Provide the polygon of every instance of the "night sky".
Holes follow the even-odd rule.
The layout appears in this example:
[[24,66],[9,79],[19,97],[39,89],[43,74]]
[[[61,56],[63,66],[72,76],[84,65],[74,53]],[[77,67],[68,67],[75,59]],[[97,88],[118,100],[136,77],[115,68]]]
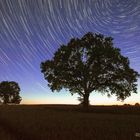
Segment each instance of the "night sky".
[[[71,96],[68,91],[63,90],[59,93],[52,93],[47,85],[47,81],[45,81],[43,75],[40,70],[40,64],[41,62],[52,58],[54,52],[63,44],[67,44],[72,37],[81,37],[88,32],[101,33],[107,36],[112,36],[114,39],[114,46],[121,48],[122,55],[129,57],[131,66],[133,68],[140,73],[140,0],[0,0],[0,81],[4,81],[6,80],[18,82],[21,89],[22,103],[57,103],[55,104],[62,103],[73,104],[78,103],[77,96]],[[140,102],[140,83],[139,86],[137,95],[132,94],[132,96],[123,102],[116,101],[116,97],[108,98],[98,93],[94,93],[90,96],[91,104],[119,104]]]

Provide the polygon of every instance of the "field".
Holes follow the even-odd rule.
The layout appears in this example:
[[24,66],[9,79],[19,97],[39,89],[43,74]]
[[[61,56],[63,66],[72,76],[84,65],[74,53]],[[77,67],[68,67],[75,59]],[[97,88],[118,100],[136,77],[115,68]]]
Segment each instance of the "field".
[[0,105],[0,140],[140,140],[140,137],[135,137],[135,133],[138,132],[140,133],[140,107],[128,106],[93,106],[87,111],[82,110],[80,106],[64,105],[8,105]]

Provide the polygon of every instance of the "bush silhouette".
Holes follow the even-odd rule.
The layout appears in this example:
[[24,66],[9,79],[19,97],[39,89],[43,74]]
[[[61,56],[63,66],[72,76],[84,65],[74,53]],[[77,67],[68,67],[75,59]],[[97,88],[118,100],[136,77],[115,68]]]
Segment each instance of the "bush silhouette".
[[135,103],[135,106],[140,106],[140,104],[139,103]]

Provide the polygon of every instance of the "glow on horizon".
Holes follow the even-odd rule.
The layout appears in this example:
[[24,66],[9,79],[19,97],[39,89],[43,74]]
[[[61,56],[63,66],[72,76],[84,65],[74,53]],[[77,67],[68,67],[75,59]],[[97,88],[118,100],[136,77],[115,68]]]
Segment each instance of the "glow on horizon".
[[[49,94],[54,94],[50,96],[52,97],[47,96],[47,94],[40,98],[40,96],[38,99],[34,98],[36,99],[30,98],[31,99],[27,98],[23,98],[22,102],[20,103],[23,104],[67,104],[78,105],[80,103],[77,99],[78,95],[76,94],[72,96],[71,95],[70,93],[64,93],[67,95],[59,96],[55,95],[60,93],[51,93]],[[137,94],[133,94],[129,97],[127,98],[123,101],[117,101],[116,97],[114,96],[113,96],[109,98],[105,95],[103,95],[99,93],[91,93],[89,100],[90,100],[90,104],[93,105],[118,105],[129,104],[134,105],[136,103],[140,103],[140,91],[138,88],[138,92]]]
[[[80,104],[79,103],[78,101],[74,101],[72,102],[71,100],[67,101],[63,101],[65,102],[57,100],[49,101],[41,99],[38,100],[29,100],[23,101],[19,104],[28,104],[26,105],[30,104],[28,105],[33,104],[37,104],[35,105],[40,104],[49,104],[47,105],[52,104],[56,105],[54,104],[61,104],[59,105],[63,104],[76,105]],[[134,105],[136,103],[140,103],[140,101],[135,101],[137,100],[130,101],[132,100],[122,102],[120,101],[115,101],[115,102],[111,100],[105,100],[107,101],[103,100],[99,102],[97,101],[93,102],[92,100],[90,103],[92,105],[118,105],[129,104]],[[95,99],[96,101],[96,98]]]

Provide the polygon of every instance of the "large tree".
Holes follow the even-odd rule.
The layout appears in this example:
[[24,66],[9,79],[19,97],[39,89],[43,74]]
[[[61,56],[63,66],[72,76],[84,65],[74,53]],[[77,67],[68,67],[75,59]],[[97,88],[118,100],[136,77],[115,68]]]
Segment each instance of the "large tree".
[[18,84],[19,83],[17,83],[13,81],[3,81],[1,82],[0,83],[0,100],[1,100],[3,104],[14,103],[15,104],[19,104],[21,100],[21,98],[19,94],[20,92],[20,88]]
[[129,62],[128,58],[122,55],[119,48],[113,47],[112,37],[105,37],[100,34],[94,34],[90,32],[86,34],[81,38],[75,38],[71,39],[67,45],[63,45],[56,51],[52,60],[48,60],[41,63],[41,71],[44,75],[45,78],[48,82],[48,84],[52,91],[56,90],[59,91],[63,88],[68,89],[72,94],[77,93],[79,94],[81,99],[83,99],[83,105],[87,108],[89,104],[89,95],[94,91],[102,92],[103,93],[107,93],[108,96],[112,95],[116,95],[118,100],[123,100],[131,95],[131,92],[137,93],[137,78],[139,74],[129,66]]

